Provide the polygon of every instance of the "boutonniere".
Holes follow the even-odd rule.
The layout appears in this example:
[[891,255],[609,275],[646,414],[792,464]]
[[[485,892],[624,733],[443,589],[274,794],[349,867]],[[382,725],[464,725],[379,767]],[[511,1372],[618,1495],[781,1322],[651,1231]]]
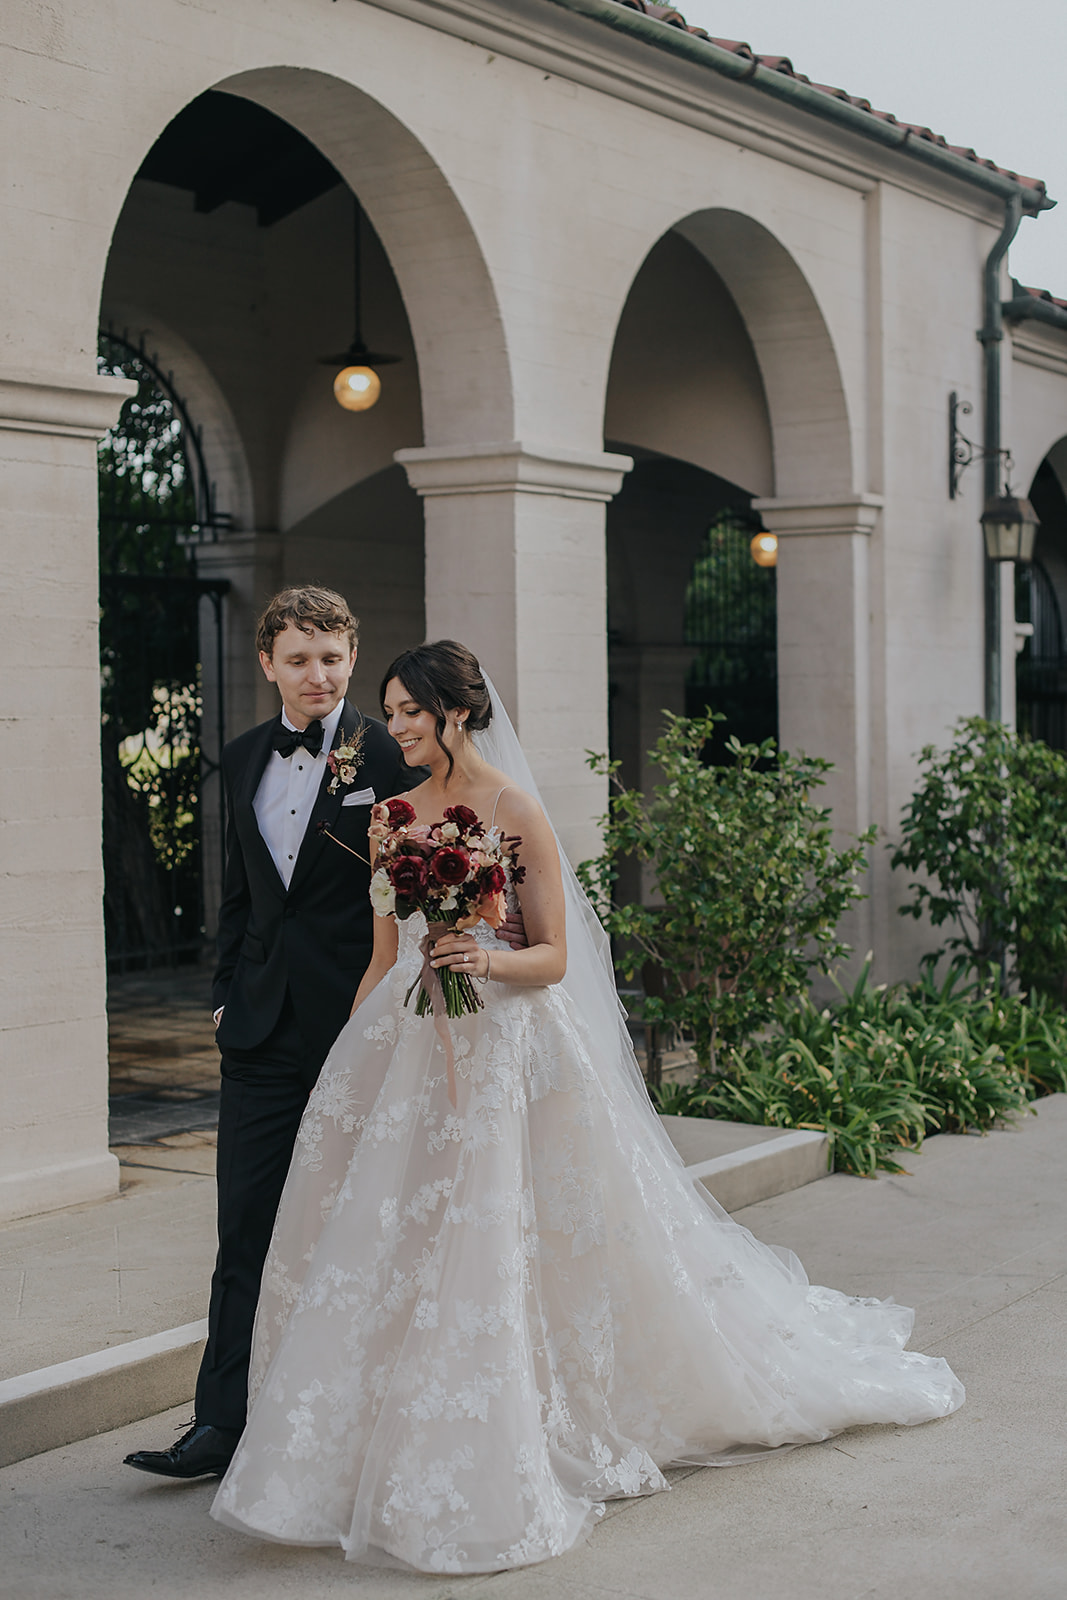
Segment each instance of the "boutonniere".
[[328,754],[327,763],[333,775],[327,791],[332,796],[339,788],[351,786],[362,764],[363,747],[367,723],[361,722],[359,728],[346,735],[342,732],[341,742]]

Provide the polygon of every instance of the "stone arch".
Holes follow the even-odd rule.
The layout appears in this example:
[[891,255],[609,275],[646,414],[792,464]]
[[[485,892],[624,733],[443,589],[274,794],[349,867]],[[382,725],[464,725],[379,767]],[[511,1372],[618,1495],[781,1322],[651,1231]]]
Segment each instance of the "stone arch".
[[174,388],[181,397],[193,422],[201,428],[204,459],[212,485],[214,509],[228,516],[235,531],[253,526],[253,498],[251,476],[245,444],[231,406],[208,363],[186,339],[157,315],[120,301],[112,303],[105,298],[100,322],[129,338],[136,345],[143,337],[146,351],[163,371],[172,375]]
[[[412,129],[380,101],[354,83],[311,67],[257,66],[224,78],[187,84],[179,98],[153,101],[153,114],[133,136],[128,123],[123,131],[125,161],[114,168],[106,217],[96,230],[98,260],[81,281],[85,312],[95,289],[94,319],[115,228],[142,159],[171,120],[199,94],[213,88],[250,100],[289,122],[325,155],[360,201],[385,250],[400,288],[415,344],[422,398],[424,442],[444,446],[474,438],[511,438],[514,426],[513,386],[503,321],[485,257],[472,223],[442,167]],[[90,365],[95,351],[84,336],[83,359]]]
[[484,256],[469,219],[442,169],[416,135],[380,102],[353,84],[317,71],[290,67],[250,69],[211,86],[247,98],[288,121],[317,146],[359,198],[385,250],[400,287],[415,346],[422,394],[424,442],[443,446],[475,438],[510,437],[514,407],[503,323]]
[[727,287],[741,315],[758,360],[771,423],[774,460],[774,495],[791,499],[847,494],[854,488],[851,434],[844,386],[831,334],[814,292],[792,253],[765,225],[748,215],[728,209],[707,209],[689,215],[675,224],[675,230],[703,254]]
[[604,432],[608,440],[669,456],[740,485],[750,495],[774,492],[772,434],[759,363],[735,300],[705,255],[673,230],[661,236],[645,258],[631,284],[617,325],[606,390]]

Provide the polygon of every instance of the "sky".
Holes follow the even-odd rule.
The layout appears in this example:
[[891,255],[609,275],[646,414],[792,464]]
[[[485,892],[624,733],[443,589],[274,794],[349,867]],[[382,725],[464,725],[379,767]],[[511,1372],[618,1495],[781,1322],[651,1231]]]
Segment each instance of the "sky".
[[1021,281],[1067,299],[1067,79],[1064,72],[1067,14],[1065,0],[959,0],[894,0],[890,5],[866,0],[672,0],[690,24],[706,28],[714,37],[747,41],[757,54],[788,56],[795,69],[814,81],[841,87],[906,121],[930,127],[953,143],[971,147],[1000,166],[1044,180],[1058,207],[1034,220],[1024,218],[1009,257],[1010,271]]

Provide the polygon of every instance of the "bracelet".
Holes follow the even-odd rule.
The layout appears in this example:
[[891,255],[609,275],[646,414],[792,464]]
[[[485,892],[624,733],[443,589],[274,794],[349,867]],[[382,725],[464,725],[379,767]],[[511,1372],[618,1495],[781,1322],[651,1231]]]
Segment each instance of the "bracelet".
[[487,958],[487,967],[486,974],[483,976],[475,974],[478,982],[485,986],[488,982],[491,976],[491,953],[487,948],[485,951]]

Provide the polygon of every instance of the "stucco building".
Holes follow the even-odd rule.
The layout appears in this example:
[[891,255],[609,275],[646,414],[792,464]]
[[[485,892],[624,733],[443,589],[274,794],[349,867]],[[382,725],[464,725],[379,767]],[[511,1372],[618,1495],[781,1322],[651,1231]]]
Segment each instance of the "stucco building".
[[[188,570],[218,599],[219,645],[202,651],[206,699],[218,691],[231,733],[272,709],[249,644],[256,606],[285,579],[330,581],[351,596],[364,621],[356,694],[372,708],[380,669],[399,646],[425,636],[460,636],[485,659],[509,703],[560,829],[575,857],[592,853],[603,796],[583,757],[612,739],[636,776],[664,705],[682,710],[693,646],[684,626],[686,588],[710,521],[725,508],[752,514],[777,535],[777,726],[783,743],[835,761],[829,797],[843,834],[877,822],[890,832],[912,785],[914,751],[984,704],[989,660],[1003,716],[1013,716],[1015,635],[1011,566],[993,569],[1001,620],[987,639],[980,465],[949,496],[948,396],[981,443],[989,349],[1000,350],[1001,444],[1011,448],[1022,493],[1040,476],[1049,593],[1067,598],[1067,308],[1013,289],[993,247],[1048,204],[1044,188],[799,76],[788,62],[689,30],[676,12],[636,0],[117,0],[8,3],[0,23],[7,185],[3,206],[0,423],[5,620],[0,723],[4,897],[0,1006],[3,1052],[0,1217],[61,1206],[110,1192],[118,1178],[106,1137],[106,977],[102,897],[98,639],[97,446],[132,386],[96,370],[101,326],[156,361],[200,429],[198,462],[211,499]],[[355,204],[362,223],[362,320],[368,343],[395,356],[373,411],[342,412],[320,359],[352,338]],[[897,917],[884,852],[851,935],[889,977],[909,971],[916,929]]]

